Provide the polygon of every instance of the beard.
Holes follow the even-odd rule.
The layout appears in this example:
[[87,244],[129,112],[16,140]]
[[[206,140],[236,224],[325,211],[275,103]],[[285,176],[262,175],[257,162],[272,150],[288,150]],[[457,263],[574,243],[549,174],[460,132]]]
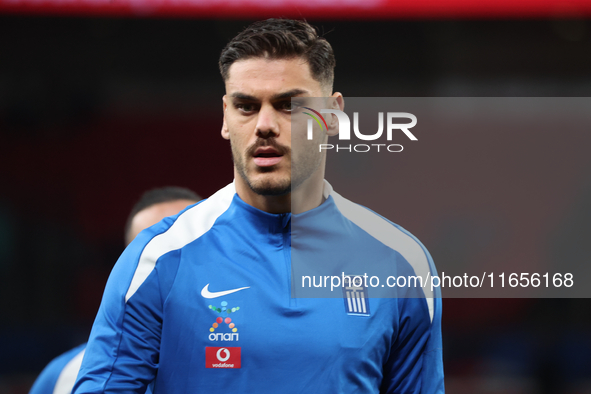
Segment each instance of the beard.
[[[232,153],[234,165],[238,173],[248,186],[257,194],[265,196],[279,196],[289,194],[292,190],[296,190],[303,182],[309,178],[320,165],[320,156],[314,154],[314,150],[304,150],[296,163],[292,155],[292,149],[278,144],[272,137],[267,139],[259,139],[242,154],[235,145],[231,142]],[[285,158],[291,159],[291,171],[285,176],[281,178],[276,174],[272,174],[277,171],[276,166],[267,167],[247,168],[246,159],[253,157],[257,148],[266,146],[271,146]],[[268,176],[260,176],[254,179],[252,172],[259,174],[268,174]]]

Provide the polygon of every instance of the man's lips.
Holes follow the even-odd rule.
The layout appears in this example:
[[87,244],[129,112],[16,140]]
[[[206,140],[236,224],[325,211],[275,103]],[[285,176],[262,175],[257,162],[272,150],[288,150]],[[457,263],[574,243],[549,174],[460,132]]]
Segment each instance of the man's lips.
[[254,162],[257,166],[262,167],[269,167],[278,164],[283,158],[283,156],[277,156],[273,157],[256,157],[254,158]]
[[283,158],[283,154],[273,147],[269,146],[264,147],[260,147],[256,149],[253,155],[254,156],[253,160],[256,165],[262,167],[269,167],[278,164]]

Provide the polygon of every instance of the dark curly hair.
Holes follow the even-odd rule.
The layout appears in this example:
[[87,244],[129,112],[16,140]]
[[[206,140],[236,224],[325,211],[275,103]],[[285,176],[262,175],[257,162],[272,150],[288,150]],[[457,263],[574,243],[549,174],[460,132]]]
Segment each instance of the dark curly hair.
[[333,87],[335,60],[332,47],[323,37],[319,37],[314,27],[304,21],[281,19],[268,19],[268,20],[256,22],[252,24],[230,41],[222,51],[219,61],[219,68],[225,82],[228,78],[229,68],[235,61],[261,57],[272,59],[286,59],[298,57],[304,58],[309,65],[312,77],[324,86]]

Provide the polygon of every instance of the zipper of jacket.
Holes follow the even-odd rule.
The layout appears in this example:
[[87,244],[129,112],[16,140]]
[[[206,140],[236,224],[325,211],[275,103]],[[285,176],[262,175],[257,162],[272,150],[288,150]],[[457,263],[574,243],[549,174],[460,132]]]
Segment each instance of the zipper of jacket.
[[291,307],[296,306],[296,300],[291,298],[292,286],[292,278],[291,255],[291,214],[282,214],[282,227],[283,247],[284,261],[286,270],[287,282],[287,286],[288,306]]

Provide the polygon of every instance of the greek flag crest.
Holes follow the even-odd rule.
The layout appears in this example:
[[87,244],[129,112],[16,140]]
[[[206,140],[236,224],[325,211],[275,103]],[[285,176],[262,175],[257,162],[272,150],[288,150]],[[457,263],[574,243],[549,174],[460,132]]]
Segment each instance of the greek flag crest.
[[368,295],[368,290],[363,281],[363,276],[355,275],[344,276],[343,287],[342,286],[345,309],[348,315],[359,316],[370,316],[369,300]]

